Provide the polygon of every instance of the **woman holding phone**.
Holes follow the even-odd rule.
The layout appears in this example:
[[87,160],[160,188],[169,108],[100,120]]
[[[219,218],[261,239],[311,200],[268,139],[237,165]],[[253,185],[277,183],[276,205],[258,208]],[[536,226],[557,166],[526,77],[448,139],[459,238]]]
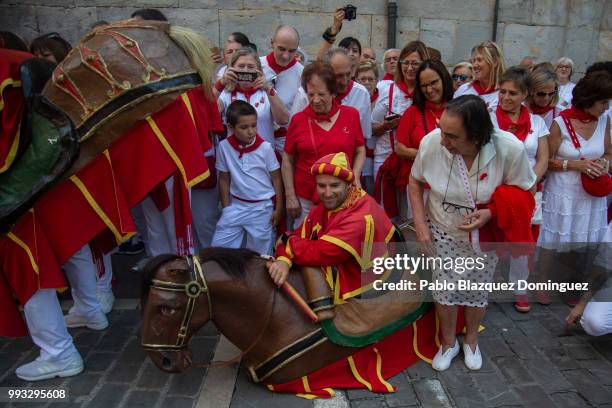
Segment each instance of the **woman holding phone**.
[[285,126],[289,121],[289,114],[285,105],[277,95],[272,86],[266,82],[262,72],[261,62],[255,51],[250,48],[243,47],[233,53],[229,66],[216,86],[220,93],[218,100],[218,107],[224,119],[227,107],[235,100],[245,100],[257,110],[257,130],[259,135],[274,146],[274,123]]

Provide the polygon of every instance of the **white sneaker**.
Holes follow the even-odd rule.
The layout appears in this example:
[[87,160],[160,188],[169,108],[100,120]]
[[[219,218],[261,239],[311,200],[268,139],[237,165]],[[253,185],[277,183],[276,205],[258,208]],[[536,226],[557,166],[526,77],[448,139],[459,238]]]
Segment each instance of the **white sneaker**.
[[96,295],[97,298],[100,303],[102,311],[106,314],[108,314],[112,309],[115,299],[114,295],[112,291],[98,291],[97,290]]
[[82,359],[79,353],[76,352],[65,358],[56,360],[40,360],[40,357],[33,361],[17,368],[15,372],[17,377],[26,381],[36,381],[58,377],[67,377],[76,375],[82,372],[84,368]]
[[455,344],[451,347],[444,351],[443,350],[443,346],[440,347],[437,353],[432,362],[432,368],[438,371],[443,371],[449,368],[454,357],[458,355],[460,348],[456,338]]
[[469,370],[479,370],[482,366],[482,357],[477,343],[475,351],[472,351],[471,347],[466,343],[463,344],[464,360],[465,364]]
[[93,330],[105,330],[108,326],[108,321],[105,314],[100,312],[95,318],[89,319],[83,316],[72,313],[63,316],[67,327],[72,328],[85,327],[89,328]]

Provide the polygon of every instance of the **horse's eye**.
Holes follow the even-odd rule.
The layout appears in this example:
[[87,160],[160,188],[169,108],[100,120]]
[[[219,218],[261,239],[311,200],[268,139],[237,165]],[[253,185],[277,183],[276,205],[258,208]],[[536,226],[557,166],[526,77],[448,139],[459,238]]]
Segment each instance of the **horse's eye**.
[[177,309],[171,307],[166,305],[160,305],[159,308],[160,313],[165,316],[172,316],[176,313]]

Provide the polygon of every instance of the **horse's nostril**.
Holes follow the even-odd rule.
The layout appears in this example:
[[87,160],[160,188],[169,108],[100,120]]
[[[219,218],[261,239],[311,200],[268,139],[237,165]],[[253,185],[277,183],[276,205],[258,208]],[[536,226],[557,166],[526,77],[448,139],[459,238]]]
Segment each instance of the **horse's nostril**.
[[172,364],[171,363],[170,359],[166,357],[163,357],[162,360],[162,368],[167,369],[167,370],[171,369]]

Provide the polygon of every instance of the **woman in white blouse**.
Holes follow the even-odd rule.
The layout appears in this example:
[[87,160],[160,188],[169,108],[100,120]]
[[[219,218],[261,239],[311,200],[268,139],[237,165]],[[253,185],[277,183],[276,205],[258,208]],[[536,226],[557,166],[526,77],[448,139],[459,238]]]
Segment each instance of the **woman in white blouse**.
[[[501,184],[516,186],[519,193],[528,195],[536,179],[523,145],[514,135],[494,128],[485,103],[477,96],[467,95],[450,101],[440,119],[439,128],[430,133],[422,141],[410,176],[409,191],[417,237],[423,250],[429,255],[457,260],[480,259],[482,264],[468,268],[460,268],[458,263],[451,267],[433,268],[432,282],[457,284],[461,281],[491,282],[497,261],[496,253],[483,254],[480,250],[479,230],[494,217],[493,210],[489,205],[493,194]],[[440,371],[449,368],[452,359],[460,352],[456,336],[458,305],[465,306],[466,333],[463,346],[466,367],[473,370],[481,369],[482,359],[477,340],[478,327],[486,312],[488,292],[484,290],[462,290],[446,286],[446,290],[436,290],[432,291],[440,324],[442,344],[432,363],[433,368]],[[423,198],[425,184],[429,184],[430,190],[426,203]]]
[[547,127],[550,128],[553,121],[565,107],[559,104],[559,90],[558,77],[554,72],[543,67],[532,72],[531,77],[531,85],[529,95],[527,99],[529,109],[531,113],[537,115],[543,119]]
[[555,73],[557,74],[559,82],[559,102],[562,106],[567,107],[571,106],[572,98],[572,92],[576,84],[570,81],[574,68],[574,63],[570,58],[566,57],[562,57],[558,59],[555,65]]

